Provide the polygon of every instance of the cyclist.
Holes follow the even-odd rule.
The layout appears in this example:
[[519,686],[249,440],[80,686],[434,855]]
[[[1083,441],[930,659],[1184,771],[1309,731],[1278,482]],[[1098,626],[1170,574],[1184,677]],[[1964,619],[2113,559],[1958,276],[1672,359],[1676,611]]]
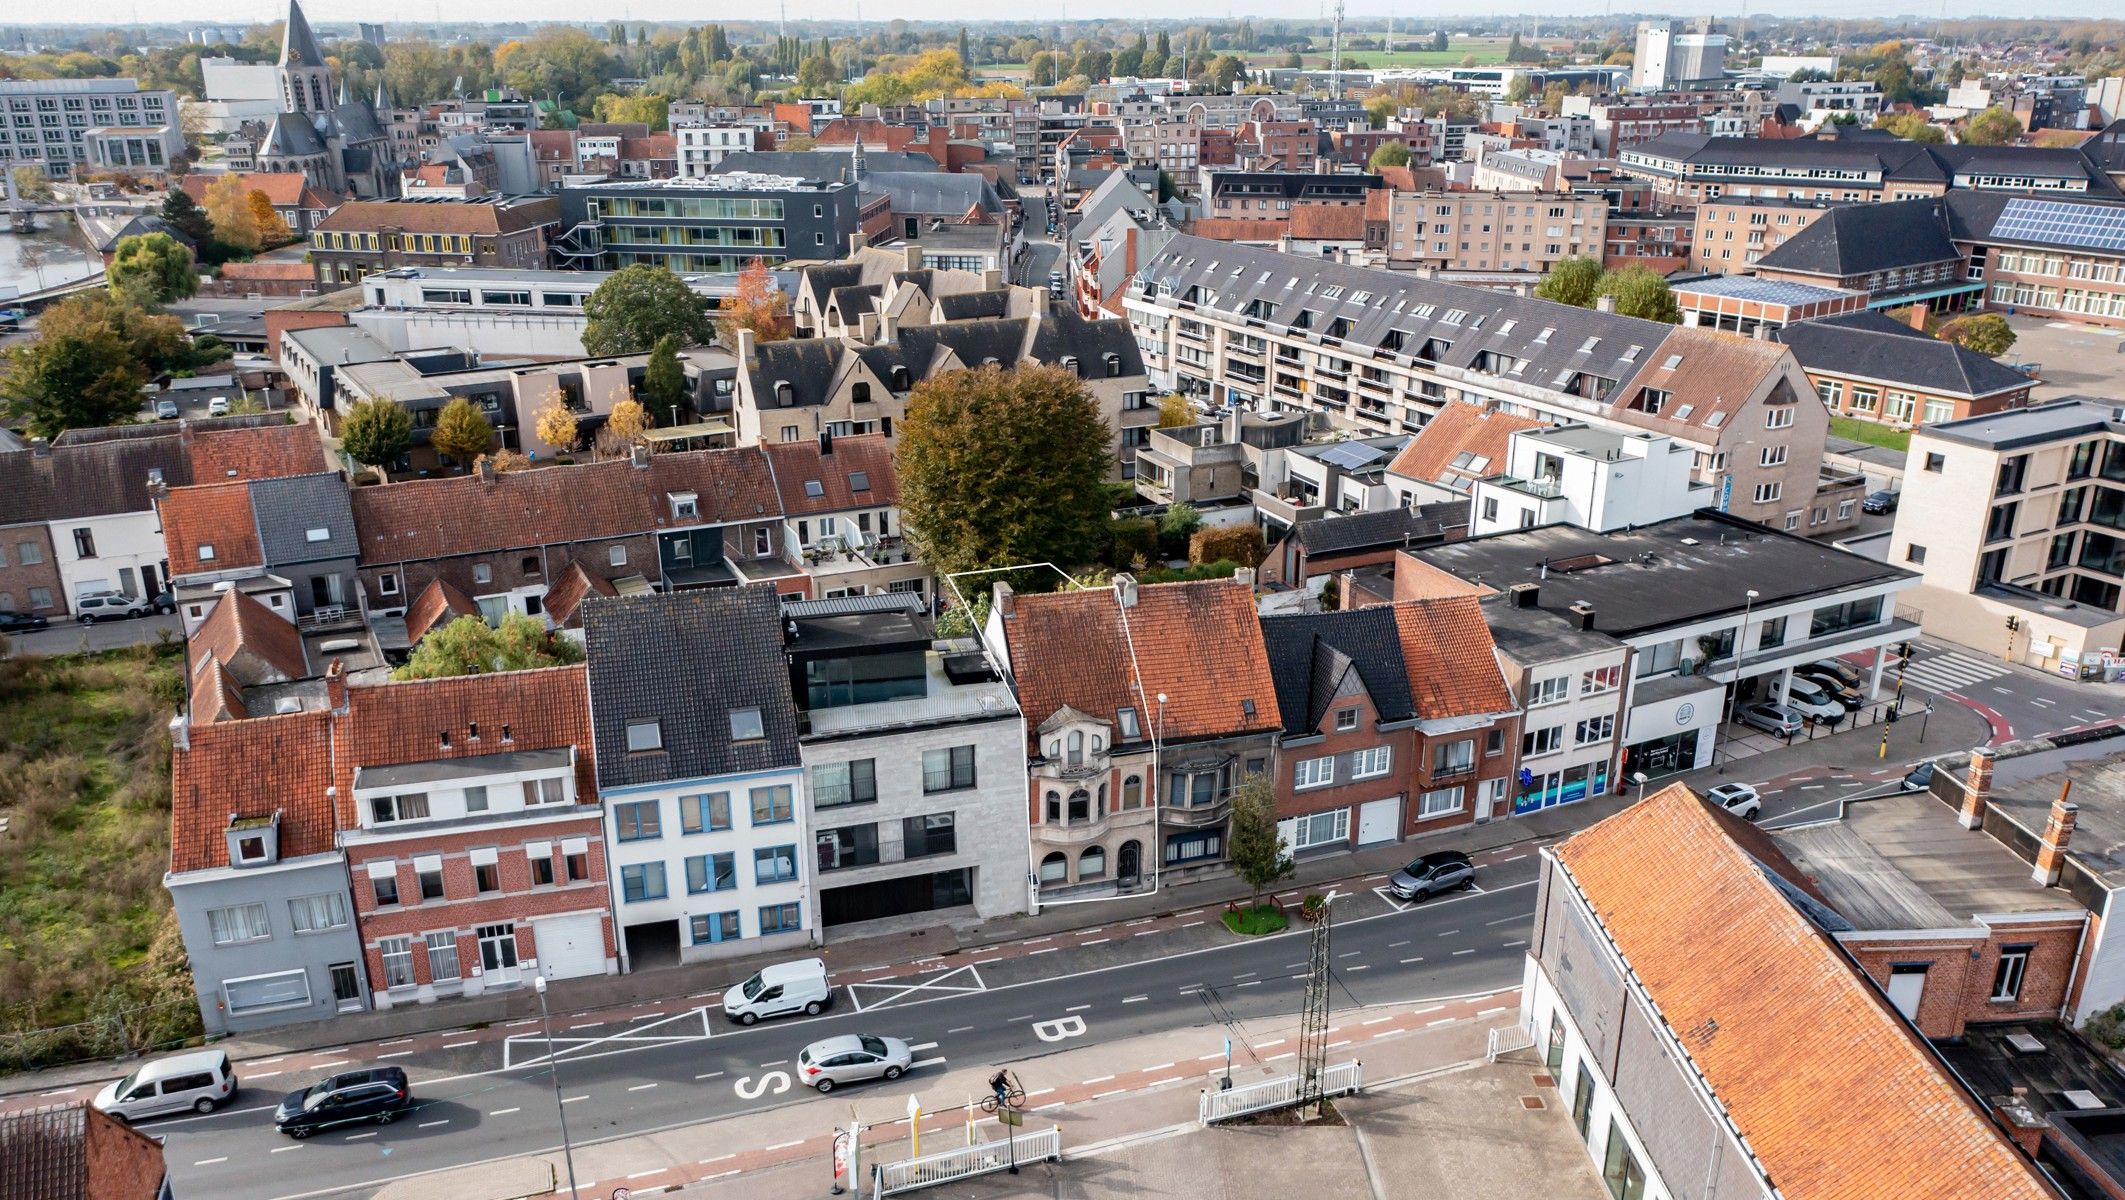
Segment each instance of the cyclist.
[[1008,1107],[1010,1100],[1010,1082],[1008,1070],[999,1070],[989,1082],[999,1107]]

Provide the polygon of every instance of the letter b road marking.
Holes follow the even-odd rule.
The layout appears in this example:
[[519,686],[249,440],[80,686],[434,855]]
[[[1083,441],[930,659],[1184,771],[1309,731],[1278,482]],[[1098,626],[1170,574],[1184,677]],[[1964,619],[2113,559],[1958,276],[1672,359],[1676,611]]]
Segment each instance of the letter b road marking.
[[1060,1019],[1035,1023],[1031,1028],[1042,1042],[1056,1042],[1083,1035],[1087,1032],[1086,1022],[1081,1016],[1071,1015]]

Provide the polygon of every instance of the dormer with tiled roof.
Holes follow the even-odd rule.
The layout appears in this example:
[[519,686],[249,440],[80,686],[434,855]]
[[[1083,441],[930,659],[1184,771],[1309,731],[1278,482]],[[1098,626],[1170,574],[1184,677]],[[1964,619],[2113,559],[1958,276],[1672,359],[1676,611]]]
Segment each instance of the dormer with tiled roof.
[[1475,481],[1495,477],[1505,471],[1511,433],[1543,427],[1543,422],[1459,401],[1448,401],[1399,453],[1386,469],[1387,481],[1404,503],[1465,498]]

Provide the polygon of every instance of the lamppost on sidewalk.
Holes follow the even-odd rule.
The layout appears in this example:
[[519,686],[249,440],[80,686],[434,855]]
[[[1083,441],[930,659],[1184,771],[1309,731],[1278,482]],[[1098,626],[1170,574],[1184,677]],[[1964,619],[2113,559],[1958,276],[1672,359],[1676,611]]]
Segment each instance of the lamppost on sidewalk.
[[547,981],[542,972],[534,975],[533,984],[541,1012],[541,1022],[547,1049],[547,1062],[552,1080],[568,1178],[570,1200],[577,1200],[578,1192],[572,1157],[572,1148],[567,1129],[565,1111],[551,1031],[550,1018],[546,997]]
[[1715,774],[1724,774],[1727,763],[1721,753],[1722,747],[1732,739],[1727,727],[1733,720],[1735,694],[1738,690],[1745,653],[1747,627],[1754,600],[1761,594],[1755,589],[1748,589],[1745,593],[1744,615],[1736,636],[1734,655],[1735,659],[1734,680],[1726,689],[1721,723],[1715,733]]

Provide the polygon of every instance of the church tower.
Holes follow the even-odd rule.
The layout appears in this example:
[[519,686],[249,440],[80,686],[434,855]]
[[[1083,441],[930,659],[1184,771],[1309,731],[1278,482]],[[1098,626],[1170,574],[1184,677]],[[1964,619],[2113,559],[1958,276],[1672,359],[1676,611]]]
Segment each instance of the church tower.
[[283,111],[317,116],[329,113],[333,107],[330,70],[297,0],[290,0],[281,54],[278,63],[283,94]]

